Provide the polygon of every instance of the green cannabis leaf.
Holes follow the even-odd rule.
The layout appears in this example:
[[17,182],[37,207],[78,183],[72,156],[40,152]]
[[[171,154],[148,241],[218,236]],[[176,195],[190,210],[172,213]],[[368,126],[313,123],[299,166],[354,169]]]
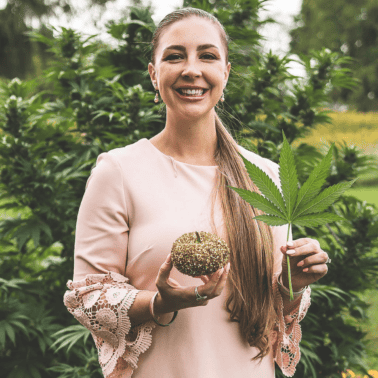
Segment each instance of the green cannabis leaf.
[[[254,164],[250,162],[239,153],[244,162],[247,171],[251,179],[263,195],[243,189],[227,186],[237,192],[243,200],[266,214],[252,218],[273,226],[278,226],[289,224],[287,238],[289,242],[289,236],[292,225],[313,227],[344,219],[337,215],[325,210],[340,197],[343,192],[350,188],[357,179],[347,182],[334,185],[321,192],[321,188],[325,182],[330,170],[334,145],[333,144],[324,158],[314,169],[305,183],[299,189],[296,166],[292,150],[283,132],[283,145],[280,156],[279,165],[279,176],[281,184],[281,191],[266,173]],[[290,290],[290,300],[294,300],[293,296],[289,256],[287,256],[288,274]]]

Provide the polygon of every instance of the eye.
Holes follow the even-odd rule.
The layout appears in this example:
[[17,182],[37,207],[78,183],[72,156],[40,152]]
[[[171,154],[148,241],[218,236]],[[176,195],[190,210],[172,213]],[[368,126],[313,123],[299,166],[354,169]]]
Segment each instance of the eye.
[[182,57],[178,54],[172,54],[168,56],[164,59],[165,61],[170,60],[176,60],[181,58]]
[[212,54],[206,53],[207,54],[203,54],[201,57],[201,58],[206,59],[217,59],[217,57]]

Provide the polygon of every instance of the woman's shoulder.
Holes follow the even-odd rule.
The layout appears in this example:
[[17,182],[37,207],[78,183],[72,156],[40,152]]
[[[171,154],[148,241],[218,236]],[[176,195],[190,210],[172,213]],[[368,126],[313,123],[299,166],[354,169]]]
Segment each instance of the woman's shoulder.
[[238,146],[242,155],[249,161],[257,166],[261,169],[280,187],[279,170],[279,165],[271,160],[263,157],[251,151],[250,151],[239,145]]
[[143,153],[144,149],[144,139],[146,138],[143,138],[131,144],[126,145],[126,146],[114,148],[110,150],[107,151],[108,154],[117,159],[127,157],[131,158],[132,157],[139,153]]
[[146,139],[144,138],[135,142],[122,147],[117,147],[101,153],[97,156],[96,166],[104,162],[115,167],[117,166],[123,170],[127,170],[134,167],[143,167],[150,162],[151,158],[146,145]]
[[140,140],[136,142],[122,147],[113,148],[107,151],[102,152],[97,156],[96,161],[94,165],[91,170],[91,177],[96,171],[97,176],[101,176],[104,181],[108,180],[112,181],[115,176],[119,177],[120,170],[122,171],[128,167],[133,167],[137,165],[144,160],[143,146],[143,142]]

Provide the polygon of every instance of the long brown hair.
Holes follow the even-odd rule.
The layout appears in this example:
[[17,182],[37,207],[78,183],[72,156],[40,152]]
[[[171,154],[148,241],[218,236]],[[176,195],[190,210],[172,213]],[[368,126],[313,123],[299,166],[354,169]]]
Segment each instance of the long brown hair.
[[[231,269],[229,275],[231,281],[230,292],[226,305],[231,321],[239,322],[241,333],[250,346],[257,347],[260,351],[253,359],[262,358],[268,354],[270,349],[270,332],[273,327],[275,319],[274,302],[272,285],[273,269],[273,239],[270,227],[251,218],[262,213],[248,204],[234,191],[225,185],[256,191],[259,191],[249,177],[242,160],[238,153],[237,143],[223,124],[220,118],[216,112],[215,120],[217,137],[217,149],[214,157],[219,167],[212,193],[212,207],[211,218],[213,230],[215,229],[214,218],[214,206],[216,198],[219,192],[227,232],[228,244],[230,248],[230,255]],[[188,17],[195,16],[207,18],[219,27],[222,41],[226,52],[226,65],[228,61],[228,50],[229,38],[222,24],[211,14],[200,9],[192,8],[182,8],[165,16],[154,32],[151,44],[152,50],[151,62],[155,65],[155,53],[162,33],[169,25]]]

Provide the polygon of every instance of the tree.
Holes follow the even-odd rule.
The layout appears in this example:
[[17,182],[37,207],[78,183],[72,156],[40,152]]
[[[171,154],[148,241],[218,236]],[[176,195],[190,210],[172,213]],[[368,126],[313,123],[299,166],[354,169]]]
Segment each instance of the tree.
[[311,49],[319,49],[323,47],[356,59],[351,67],[355,75],[359,79],[361,84],[358,89],[353,91],[349,89],[336,90],[332,91],[332,100],[349,104],[361,111],[378,110],[378,4],[376,0],[337,0],[330,2],[326,0],[313,1],[309,0],[303,0],[301,11],[299,15],[295,17],[296,26],[290,33],[292,40],[290,44],[291,52],[295,54],[308,54]]
[[[7,0],[5,8],[0,11],[0,77],[11,79],[17,77],[24,79],[41,73],[41,70],[47,66],[47,61],[50,56],[45,50],[45,45],[30,40],[24,33],[33,30],[28,24],[31,19],[36,19],[40,21],[40,25],[39,32],[46,36],[51,35],[52,31],[47,29],[43,21],[44,17],[54,15],[58,9],[62,11],[66,14],[75,14],[75,4],[73,0]],[[99,5],[103,7],[107,2],[113,0],[90,0],[91,4]]]

